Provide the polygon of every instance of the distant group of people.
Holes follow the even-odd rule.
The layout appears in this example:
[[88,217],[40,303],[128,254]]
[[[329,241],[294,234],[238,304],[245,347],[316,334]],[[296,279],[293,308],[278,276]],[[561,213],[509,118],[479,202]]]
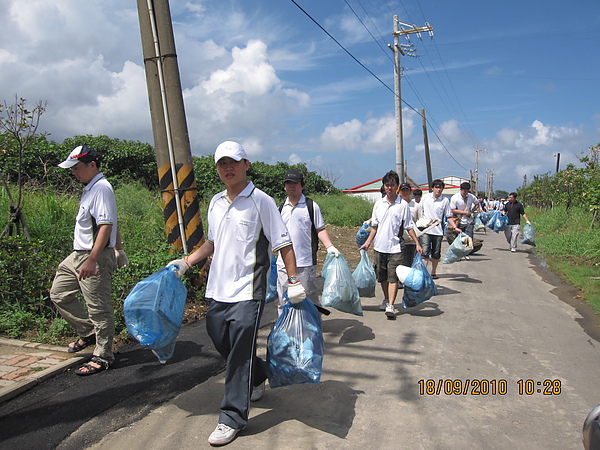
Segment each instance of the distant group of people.
[[[171,261],[167,266],[175,266],[175,273],[179,278],[193,265],[212,256],[206,291],[210,304],[206,319],[208,333],[215,347],[226,361],[225,388],[218,424],[207,440],[212,445],[227,445],[246,426],[251,402],[260,399],[264,392],[267,376],[266,363],[256,355],[256,338],[264,306],[272,252],[278,252],[277,271],[278,310],[280,314],[287,299],[294,304],[309,299],[320,307],[316,283],[316,254],[319,241],[337,258],[340,254],[328,235],[319,205],[304,194],[303,172],[293,169],[286,172],[281,184],[288,197],[279,208],[273,199],[247,179],[250,162],[244,148],[238,142],[226,141],[217,146],[214,156],[216,169],[225,189],[214,196],[209,203],[207,239],[202,246],[184,258]],[[75,329],[80,338],[69,345],[69,352],[75,353],[94,345],[93,357],[75,372],[85,377],[106,370],[113,364],[114,315],[110,294],[114,269],[128,265],[118,228],[116,203],[112,187],[100,171],[100,156],[92,149],[84,145],[74,149],[60,167],[69,169],[85,186],[76,220],[72,253],[59,265],[50,293],[52,300],[61,314]],[[383,196],[373,207],[370,234],[361,249],[366,250],[373,244],[376,275],[384,293],[382,308],[388,318],[395,318],[394,304],[400,287],[396,269],[400,265],[410,266],[416,252],[422,254],[427,264],[431,259],[431,276],[436,279],[444,232],[442,222],[446,218],[452,232],[473,235],[473,217],[482,205],[470,192],[470,185],[463,183],[459,192],[450,199],[442,195],[445,186],[443,180],[433,180],[431,193],[424,195],[418,188],[413,191],[409,183],[400,183],[397,172],[389,171],[383,178]],[[521,214],[528,220],[514,192],[504,207],[510,221],[511,233],[517,233]],[[415,224],[422,217],[441,220],[419,238],[415,231]],[[78,300],[77,293],[83,294],[87,310]]]
[[[434,180],[431,185],[431,193],[424,195],[420,189],[413,190],[408,183],[399,184],[399,175],[394,171],[389,171],[382,179],[382,198],[375,203],[370,221],[372,230],[366,241],[359,249],[367,250],[374,242],[374,267],[385,298],[380,308],[391,319],[395,318],[394,304],[399,290],[402,286],[397,276],[396,270],[399,265],[411,266],[416,251],[421,253],[428,268],[431,261],[430,273],[433,279],[438,279],[437,270],[441,256],[441,250],[444,237],[444,223],[447,222],[447,236],[450,243],[462,232],[473,239],[475,217],[478,212],[490,209],[499,210],[508,215],[509,225],[505,232],[505,236],[512,252],[516,252],[521,216],[529,223],[522,204],[516,201],[517,193],[510,193],[508,202],[485,204],[482,199],[471,193],[471,185],[467,182],[461,183],[459,192],[448,198],[442,194],[446,184],[440,179]],[[415,232],[415,225],[420,218],[437,220],[437,224],[429,229],[418,238]],[[411,240],[405,241],[403,234],[406,229]]]

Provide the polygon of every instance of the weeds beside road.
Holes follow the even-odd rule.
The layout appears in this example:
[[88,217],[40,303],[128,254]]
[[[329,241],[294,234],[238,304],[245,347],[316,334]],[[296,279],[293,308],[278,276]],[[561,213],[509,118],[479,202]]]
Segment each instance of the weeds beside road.
[[545,211],[535,208],[526,208],[527,214],[535,228],[536,253],[548,264],[549,268],[566,282],[578,288],[581,293],[581,297],[600,315],[600,231],[597,226],[590,230],[591,214],[586,208],[571,208],[567,214],[562,206]]
[[[24,191],[24,209],[28,226],[33,238],[31,242],[19,237],[0,238],[0,335],[57,345],[63,345],[74,337],[73,332],[63,319],[58,317],[48,294],[57,265],[71,251],[73,223],[78,205],[78,197],[60,195],[44,190],[33,190]],[[116,271],[113,284],[113,299],[116,315],[117,339],[123,341],[128,335],[123,320],[122,309],[123,301],[136,283],[156,271],[175,256],[165,242],[164,220],[159,194],[148,190],[138,184],[128,184],[115,189],[119,211],[119,222],[124,238],[124,247],[131,263],[129,267]],[[597,229],[589,230],[591,215],[582,208],[572,208],[568,215],[561,208],[545,211],[526,208],[536,232],[537,252],[548,264],[550,268],[567,282],[579,288],[582,296],[596,311],[600,311],[600,280],[598,280],[600,255],[600,234]],[[342,195],[318,195],[313,197],[321,207],[334,245],[342,252],[351,267],[355,267],[360,258],[355,241],[356,232],[363,221],[370,217],[372,205],[363,200]],[[203,284],[197,282],[198,269],[186,273],[185,282],[189,292],[185,320],[189,322],[203,317],[206,307]],[[4,191],[0,190],[0,211],[8,211],[8,200]],[[324,249],[320,248],[319,262],[324,260]],[[207,204],[201,204],[201,211],[205,217]]]

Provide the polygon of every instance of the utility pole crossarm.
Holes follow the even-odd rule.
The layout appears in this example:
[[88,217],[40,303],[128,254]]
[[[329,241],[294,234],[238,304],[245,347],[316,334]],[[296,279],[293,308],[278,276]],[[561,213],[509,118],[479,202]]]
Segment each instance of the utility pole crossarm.
[[399,21],[397,23],[411,28],[407,29],[402,27],[398,30],[393,32],[394,35],[400,35],[417,34],[420,39],[421,37],[420,33],[428,33],[433,38],[433,27],[426,22],[426,27],[417,27],[414,25]]

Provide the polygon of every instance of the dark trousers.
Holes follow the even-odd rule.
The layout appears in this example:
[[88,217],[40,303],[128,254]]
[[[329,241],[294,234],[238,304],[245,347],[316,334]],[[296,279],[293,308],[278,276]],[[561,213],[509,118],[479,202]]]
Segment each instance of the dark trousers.
[[219,353],[226,359],[225,392],[222,401],[219,422],[236,429],[243,429],[247,424],[250,405],[250,398],[253,386],[257,386],[267,379],[266,366],[265,362],[256,356],[256,343],[257,333],[265,302],[255,301],[245,301],[234,303],[219,302],[212,300],[206,318],[207,331]]
[[403,251],[403,265],[409,267],[411,267],[416,253],[416,245],[414,244],[405,244]]

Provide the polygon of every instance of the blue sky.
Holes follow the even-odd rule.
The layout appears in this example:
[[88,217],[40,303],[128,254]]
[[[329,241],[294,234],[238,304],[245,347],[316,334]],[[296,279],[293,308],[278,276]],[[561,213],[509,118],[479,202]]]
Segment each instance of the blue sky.
[[[327,0],[295,0],[314,19],[373,74],[362,68],[290,0],[220,1],[171,0],[171,10],[193,155],[210,155],[221,140],[236,139],[246,147],[252,160],[303,162],[344,189],[377,179],[396,166],[393,78],[393,54],[386,46],[392,43],[393,15],[416,26],[433,25],[434,38],[410,36],[419,58],[401,57],[401,65],[405,69],[402,84],[405,159],[409,176],[420,183],[427,181],[420,111],[426,109],[433,176],[468,176],[475,168],[475,148],[488,150],[479,154],[479,183],[484,186],[486,171],[494,171],[494,188],[510,191],[523,184],[523,177],[555,171],[557,152],[563,168],[600,141],[600,2],[593,0],[556,1],[544,0],[489,2],[461,1]],[[0,33],[0,100],[11,101],[15,93],[31,101],[48,100],[48,107],[40,126],[56,141],[78,134],[101,134],[153,143],[135,0],[27,0],[0,0],[3,23]]]

